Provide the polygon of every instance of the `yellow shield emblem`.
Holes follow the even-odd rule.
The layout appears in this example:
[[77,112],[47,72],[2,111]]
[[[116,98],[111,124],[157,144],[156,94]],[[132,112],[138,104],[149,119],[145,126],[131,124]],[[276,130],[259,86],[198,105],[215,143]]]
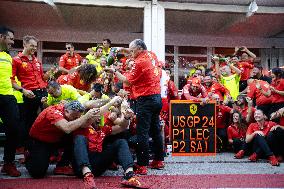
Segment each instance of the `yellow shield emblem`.
[[195,115],[197,111],[197,105],[195,104],[191,104],[190,107],[190,113],[193,115]]
[[27,68],[27,62],[22,62],[22,66],[23,68]]
[[89,132],[90,134],[94,134],[95,133],[94,129],[90,128],[89,127]]

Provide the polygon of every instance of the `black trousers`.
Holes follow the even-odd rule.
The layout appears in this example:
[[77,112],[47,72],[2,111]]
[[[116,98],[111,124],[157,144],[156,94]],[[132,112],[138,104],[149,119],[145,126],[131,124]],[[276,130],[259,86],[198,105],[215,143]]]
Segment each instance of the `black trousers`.
[[246,155],[247,154],[248,154],[249,149],[249,145],[244,141],[246,140],[242,140],[238,138],[234,138],[233,141],[233,149],[235,153],[239,152],[240,150],[244,150]]
[[50,143],[42,142],[35,139],[30,139],[28,146],[28,154],[26,160],[26,167],[30,175],[34,178],[40,178],[44,177],[49,166],[49,160],[51,155],[55,150],[60,148],[64,148],[64,152],[61,160],[57,164],[57,166],[64,166],[69,165],[72,161],[72,156],[73,146],[72,137],[70,136],[65,136],[67,137],[62,140],[62,143],[58,143],[54,144]]
[[219,136],[219,139],[217,143],[217,147],[219,150],[226,151],[228,144],[227,129],[225,128],[217,128],[217,133],[216,131],[218,138]]
[[161,133],[160,122],[159,117],[162,106],[161,94],[157,95],[153,95],[138,97],[136,106],[137,110],[136,117],[137,115],[137,124],[136,128],[137,132],[137,150],[136,148],[137,156],[137,164],[141,166],[147,166],[149,163],[149,135],[152,136],[153,144],[154,160],[160,161],[164,161],[164,150],[163,141]]
[[241,92],[245,89],[247,88],[247,80],[241,80],[239,83],[239,92]]
[[130,107],[133,111],[135,114],[137,110],[136,109],[136,105],[137,101],[135,100],[129,99],[128,101],[130,105]]
[[109,143],[103,147],[103,152],[90,152],[88,149],[88,141],[86,137],[81,135],[77,135],[74,140],[74,162],[73,167],[77,176],[82,177],[82,166],[88,166],[92,171],[95,176],[99,176],[105,172],[114,161],[119,163],[122,167],[125,172],[129,167],[133,167],[133,159],[126,140],[124,139],[116,139],[113,143]]
[[16,149],[19,143],[20,139],[20,118],[18,106],[15,97],[12,95],[0,95],[0,116],[3,122],[5,128],[5,132],[6,138],[4,146],[4,155],[3,159],[5,163],[9,163],[14,162]]
[[19,142],[18,147],[27,147],[27,142],[25,140],[26,136],[30,134],[28,133],[27,132],[25,125],[25,112],[24,105],[25,104],[21,103],[16,104],[18,105],[20,121],[19,123],[20,137],[21,140]]
[[24,136],[24,140],[27,141],[29,137],[29,132],[31,127],[36,119],[38,115],[38,110],[41,109],[42,109],[42,105],[41,101],[42,97],[46,97],[47,95],[47,91],[44,89],[40,89],[38,90],[33,90],[32,92],[34,93],[35,97],[36,98],[28,98],[24,96],[23,98],[24,100],[24,105],[25,115],[24,113],[25,119],[25,127]]
[[269,146],[267,141],[265,137],[263,136],[261,136],[257,134],[254,138],[252,142],[253,148],[253,152],[255,152],[258,156],[265,157],[265,158],[270,156],[274,154],[273,153]]
[[284,130],[280,128],[277,128],[277,129],[273,131],[268,134],[267,139],[269,145],[273,153],[278,156],[279,155],[280,155],[284,156]]

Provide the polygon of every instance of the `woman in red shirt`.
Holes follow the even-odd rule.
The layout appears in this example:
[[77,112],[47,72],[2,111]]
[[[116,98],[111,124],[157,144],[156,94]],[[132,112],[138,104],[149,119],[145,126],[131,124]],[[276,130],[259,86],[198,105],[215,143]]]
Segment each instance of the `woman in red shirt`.
[[235,153],[235,158],[240,159],[244,157],[245,153],[247,150],[247,145],[245,141],[245,139],[247,127],[241,113],[239,111],[235,110],[234,109],[232,116],[232,124],[228,127],[227,132],[229,145],[230,143],[233,147]]
[[278,68],[273,68],[271,78],[272,76],[272,82],[270,87],[272,99],[272,107],[270,113],[274,112],[283,107],[284,107],[284,81],[283,76],[284,78],[284,73],[282,69]]
[[284,147],[283,149],[284,143],[284,107],[272,113],[270,119],[272,120],[276,118],[278,118],[281,120],[277,123],[279,123],[279,126],[273,131],[271,133],[268,137],[268,141],[270,142],[271,148],[273,152],[276,156],[279,162],[283,161],[284,153]]
[[267,136],[270,135],[271,138],[270,132],[271,133],[275,130],[280,126],[275,123],[271,121],[266,121],[265,118],[264,114],[261,110],[257,109],[254,114],[254,117],[256,121],[256,123],[251,123],[248,128],[246,134],[246,143],[251,143],[253,146],[253,152],[254,152],[249,158],[250,161],[256,162],[260,156],[263,156],[268,158],[269,162],[272,166],[279,166],[279,163],[277,159],[271,149],[269,145],[268,138]]

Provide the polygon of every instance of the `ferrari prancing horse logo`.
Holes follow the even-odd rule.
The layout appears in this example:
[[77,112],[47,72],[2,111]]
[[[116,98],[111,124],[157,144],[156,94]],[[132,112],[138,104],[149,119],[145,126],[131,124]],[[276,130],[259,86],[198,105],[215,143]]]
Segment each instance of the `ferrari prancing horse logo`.
[[193,115],[195,115],[197,111],[197,105],[195,104],[191,104],[190,107],[190,113]]

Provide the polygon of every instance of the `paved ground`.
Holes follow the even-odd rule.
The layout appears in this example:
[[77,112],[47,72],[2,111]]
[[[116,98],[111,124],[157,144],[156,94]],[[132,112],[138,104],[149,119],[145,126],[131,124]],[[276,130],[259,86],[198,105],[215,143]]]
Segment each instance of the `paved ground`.
[[[153,186],[150,188],[171,188],[168,184],[177,180],[184,179],[181,183],[191,182],[191,185],[185,185],[192,187],[224,187],[259,187],[264,188],[271,187],[284,188],[284,162],[278,167],[271,166],[266,160],[261,160],[256,163],[249,162],[247,157],[240,160],[234,159],[232,153],[220,153],[213,157],[165,157],[166,167],[164,170],[149,170],[149,180],[150,178],[157,183],[165,183],[162,185]],[[9,180],[14,179],[20,184],[19,186],[25,188],[29,188],[29,186],[25,186],[25,184],[29,185],[30,180],[21,179],[21,182],[17,179],[0,174],[0,183],[5,184],[6,188],[17,188],[18,186],[8,187]],[[122,174],[122,170],[118,171],[107,171],[102,178],[101,176],[99,179],[108,180],[112,177],[118,183],[120,178],[119,178]],[[52,176],[52,171],[55,165],[50,165],[47,176],[47,179],[52,179],[52,183],[60,182],[65,179],[64,177]],[[16,158],[17,165],[22,174],[21,178],[30,178],[24,166],[18,163],[18,159],[23,156],[19,154]],[[182,185],[178,185],[178,187],[176,182],[172,188],[188,188]],[[235,178],[235,185],[226,185],[226,183],[230,183],[233,178]],[[3,153],[3,148],[0,148],[0,159],[2,159]],[[112,188],[115,186],[109,187],[103,184],[102,188]],[[192,178],[197,179],[196,183],[192,183]],[[241,181],[244,185],[240,185],[240,181],[237,180],[239,179],[248,181]],[[72,178],[69,183],[72,184],[72,180],[76,178]],[[49,180],[42,180],[46,183]],[[209,181],[214,183],[210,185]],[[271,178],[276,179],[274,182]],[[203,182],[202,178],[206,178]],[[223,179],[227,177],[227,181]],[[3,163],[1,160],[1,166]],[[70,185],[68,188],[72,188]],[[58,178],[58,180],[53,180]]]
[[[233,158],[233,153],[219,153],[215,157],[211,156],[209,157],[172,157],[170,156],[165,159],[166,164],[166,168],[163,170],[149,170],[149,175],[185,175],[208,174],[284,174],[284,162],[278,167],[272,166],[265,160],[260,160],[256,163],[251,162],[246,158],[239,160]],[[22,173],[22,178],[29,178],[27,171],[23,165],[16,163]],[[122,171],[108,171],[104,174],[107,176],[117,176],[122,174]],[[54,165],[50,165],[49,170],[49,174],[51,174],[54,167]],[[3,152],[3,148],[0,148],[0,158],[2,161]],[[1,173],[0,178],[10,178],[2,174]],[[17,155],[16,161],[23,155]],[[1,166],[3,163],[1,160]]]

